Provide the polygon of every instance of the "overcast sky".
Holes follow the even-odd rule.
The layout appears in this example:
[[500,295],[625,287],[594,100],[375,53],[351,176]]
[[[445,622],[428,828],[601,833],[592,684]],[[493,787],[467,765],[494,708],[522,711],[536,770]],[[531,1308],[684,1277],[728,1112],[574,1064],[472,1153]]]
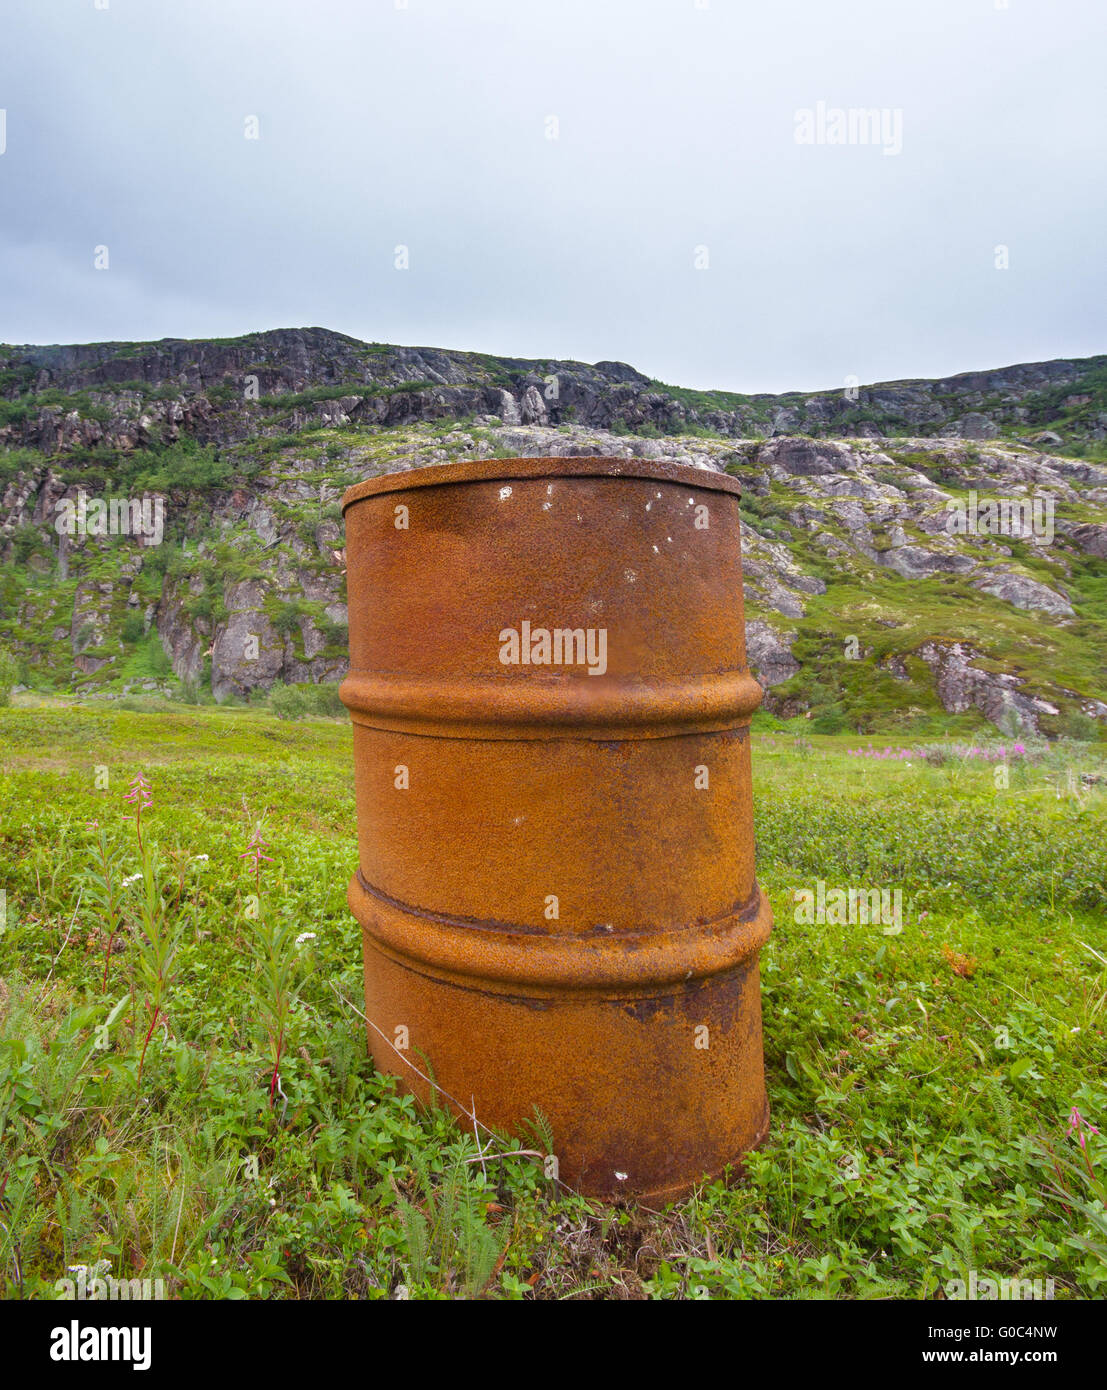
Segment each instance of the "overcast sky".
[[[372,340],[538,357],[623,360],[669,383],[750,391],[839,387],[849,375],[868,382],[1104,352],[1106,4],[1099,0],[737,0],[45,0],[3,0],[0,57],[0,341],[23,343],[227,336],[262,328],[320,325]],[[836,143],[836,111],[877,109],[883,125],[854,124],[853,143]]]

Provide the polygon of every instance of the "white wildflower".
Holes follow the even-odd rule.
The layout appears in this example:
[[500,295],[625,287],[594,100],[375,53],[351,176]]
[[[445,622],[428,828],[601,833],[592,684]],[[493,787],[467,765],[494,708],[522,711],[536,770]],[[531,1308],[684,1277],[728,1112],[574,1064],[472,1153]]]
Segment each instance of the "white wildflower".
[[122,886],[129,886],[134,883],[141,881],[143,877],[142,873],[137,873],[122,880]]
[[295,946],[300,947],[304,942],[316,940],[316,933],[312,932],[304,932],[295,939]]

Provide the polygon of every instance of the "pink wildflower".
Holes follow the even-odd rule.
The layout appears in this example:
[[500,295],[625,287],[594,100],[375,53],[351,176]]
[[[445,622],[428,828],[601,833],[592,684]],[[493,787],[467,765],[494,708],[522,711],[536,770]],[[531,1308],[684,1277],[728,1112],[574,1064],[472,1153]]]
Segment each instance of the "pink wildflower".
[[271,857],[263,853],[262,850],[269,847],[262,834],[262,828],[259,824],[255,829],[246,851],[238,857],[253,859],[255,867],[255,879],[260,880],[260,865],[262,861],[273,862]]
[[1068,1127],[1066,1131],[1067,1136],[1076,1132],[1080,1148],[1086,1151],[1087,1146],[1086,1139],[1086,1134],[1100,1134],[1099,1130],[1085,1119],[1077,1107],[1073,1106],[1070,1114]]
[[140,850],[143,849],[141,829],[141,813],[153,805],[149,784],[141,772],[131,782],[129,792],[124,796],[124,801],[135,805],[136,809],[135,817],[136,829]]

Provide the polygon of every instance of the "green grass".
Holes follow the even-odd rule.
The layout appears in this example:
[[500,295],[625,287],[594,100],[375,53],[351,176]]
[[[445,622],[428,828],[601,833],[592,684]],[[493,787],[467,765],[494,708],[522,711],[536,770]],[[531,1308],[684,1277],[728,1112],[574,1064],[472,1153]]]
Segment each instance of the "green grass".
[[[115,1278],[163,1278],[169,1297],[391,1297],[401,1285],[415,1298],[934,1297],[951,1278],[1053,1278],[1058,1298],[1097,1298],[1107,1284],[1107,1145],[1093,1134],[1085,1154],[1066,1130],[1072,1108],[1107,1132],[1107,932],[1107,779],[1101,750],[1061,744],[1012,760],[1007,787],[998,789],[994,762],[937,751],[884,759],[850,755],[860,739],[754,735],[759,875],[777,921],[761,963],[772,1134],[734,1186],[712,1185],[662,1213],[586,1200],[553,1186],[525,1156],[480,1165],[473,1137],[395,1090],[368,1062],[361,1018],[360,935],[344,897],[356,856],[350,730],[344,719],[275,720],[268,711],[157,707],[150,713],[45,700],[0,710],[0,880],[8,907],[0,945],[0,1294],[49,1298],[69,1265],[108,1261]],[[903,890],[903,931],[797,923],[794,889],[827,883]],[[154,892],[124,882],[142,863],[126,786],[141,770],[154,798],[141,823]],[[152,1000],[151,941],[173,948],[139,1077]],[[260,918],[250,918],[251,861],[240,857],[264,820]],[[530,1133],[504,1140],[503,1149],[550,1147]]]

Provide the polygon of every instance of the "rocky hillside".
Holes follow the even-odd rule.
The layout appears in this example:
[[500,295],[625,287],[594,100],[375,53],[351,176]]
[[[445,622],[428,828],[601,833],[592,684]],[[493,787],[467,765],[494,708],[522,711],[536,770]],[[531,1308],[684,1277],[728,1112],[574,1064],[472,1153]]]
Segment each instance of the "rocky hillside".
[[[996,726],[1015,734],[1107,731],[1107,357],[1023,365],[935,381],[900,382],[820,393],[745,396],[668,387],[620,363],[538,362],[361,342],[319,328],[254,334],[236,340],[0,348],[0,642],[17,653],[28,685],[111,695],[142,688],[181,691],[190,699],[244,697],[276,683],[337,681],[344,672],[346,625],[340,497],[347,485],[373,473],[466,457],[600,453],[674,458],[731,472],[743,480],[749,649],[772,711],[784,716],[810,713],[821,730]],[[147,498],[147,534],[97,534],[98,500]]]
[[1100,453],[1107,442],[1107,356],[1021,365],[933,380],[843,386],[827,392],[746,395],[670,387],[618,362],[532,361],[442,350],[365,343],[321,328],[255,333],[237,339],[0,348],[0,445],[53,452],[93,448],[157,448],[185,433],[205,444],[225,445],[267,434],[339,425],[376,428],[494,413],[504,425],[579,424],[601,429],[749,438],[798,433],[818,437],[912,436],[973,439],[1010,438],[1067,452]]

